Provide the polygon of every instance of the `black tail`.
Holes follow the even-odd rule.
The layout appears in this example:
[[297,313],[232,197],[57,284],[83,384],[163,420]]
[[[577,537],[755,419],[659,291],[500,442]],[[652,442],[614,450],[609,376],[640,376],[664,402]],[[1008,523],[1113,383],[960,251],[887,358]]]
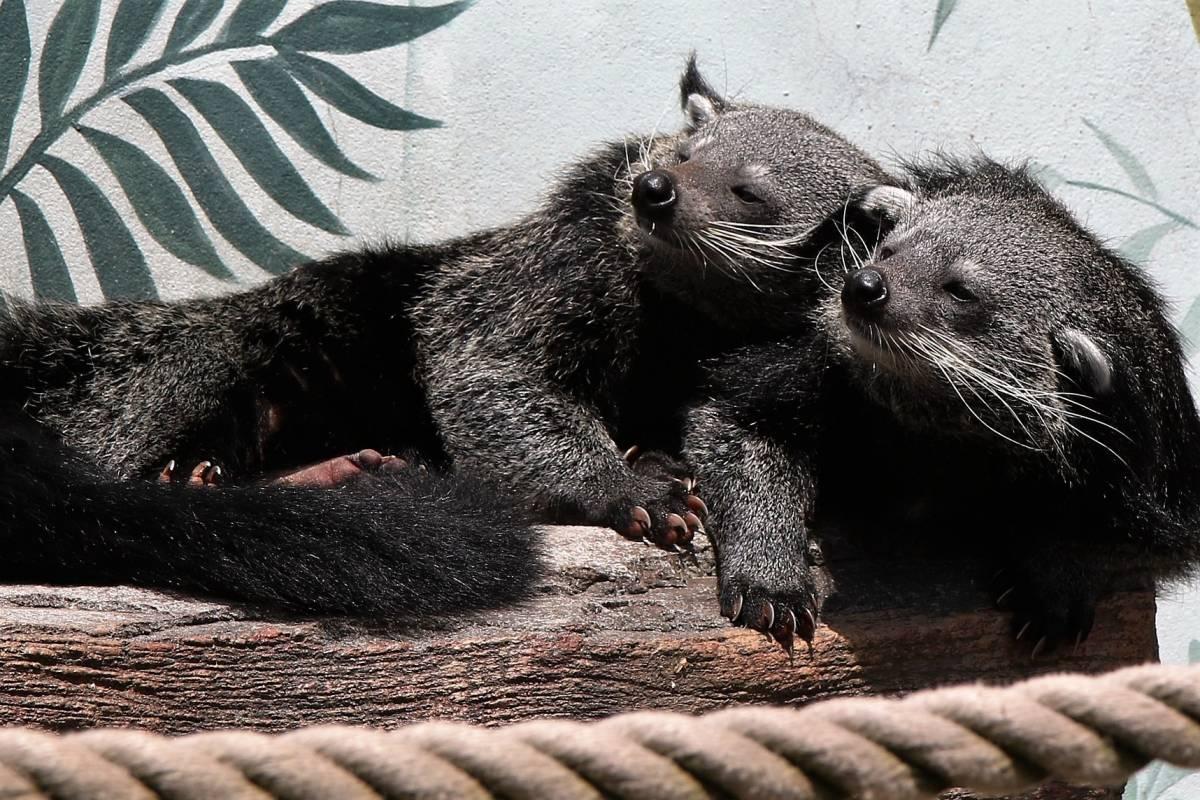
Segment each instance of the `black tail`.
[[67,583],[128,583],[196,591],[302,611],[382,616],[419,614],[490,607],[526,597],[540,569],[537,533],[510,502],[468,481],[411,471],[368,478],[335,490],[258,486],[204,489],[137,481],[119,482],[106,479],[91,465],[34,424],[6,416],[0,423],[0,581]]

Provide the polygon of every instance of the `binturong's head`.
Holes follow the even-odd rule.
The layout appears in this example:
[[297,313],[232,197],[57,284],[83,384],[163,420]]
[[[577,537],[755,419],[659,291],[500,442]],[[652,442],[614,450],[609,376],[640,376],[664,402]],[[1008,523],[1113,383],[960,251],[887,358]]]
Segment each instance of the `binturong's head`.
[[1137,460],[1154,459],[1166,425],[1195,426],[1195,414],[1183,374],[1181,348],[1162,301],[1141,270],[1101,244],[1025,171],[979,159],[910,167],[910,178],[904,186],[878,186],[863,193],[860,207],[887,220],[883,237],[871,255],[846,276],[841,295],[828,299],[821,317],[834,346],[869,395],[894,411],[901,422],[957,437],[979,437],[1003,448],[1046,454],[1069,472],[1080,464],[1080,448],[1093,450],[1095,457],[1130,467]]
[[746,289],[759,294],[795,290],[797,273],[813,279],[818,231],[860,188],[888,180],[880,165],[835,132],[797,111],[727,101],[701,76],[693,54],[680,80],[680,97],[687,124],[679,134],[635,141],[629,164],[632,233],[646,253],[645,269],[666,290],[696,298],[729,298],[729,291]]

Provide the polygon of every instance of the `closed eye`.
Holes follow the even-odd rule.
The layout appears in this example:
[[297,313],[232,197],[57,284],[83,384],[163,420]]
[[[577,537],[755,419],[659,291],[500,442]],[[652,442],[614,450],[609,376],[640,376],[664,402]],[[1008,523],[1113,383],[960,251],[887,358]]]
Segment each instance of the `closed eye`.
[[765,203],[766,201],[747,187],[742,185],[732,187],[732,191],[742,202],[757,204]]
[[952,280],[943,285],[943,289],[957,302],[970,303],[978,302],[978,297],[972,292],[960,281],[956,280]]

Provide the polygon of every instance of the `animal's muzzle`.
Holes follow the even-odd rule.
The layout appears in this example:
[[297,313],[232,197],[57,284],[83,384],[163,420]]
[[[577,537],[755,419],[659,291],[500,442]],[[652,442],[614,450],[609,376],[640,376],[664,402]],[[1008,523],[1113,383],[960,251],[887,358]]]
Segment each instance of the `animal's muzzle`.
[[878,310],[886,303],[888,296],[888,288],[884,276],[875,269],[863,268],[847,275],[841,295],[843,305],[846,310],[862,314]]
[[662,219],[669,215],[677,202],[677,192],[671,176],[666,171],[657,169],[642,173],[633,180],[632,202],[636,211],[640,214],[652,219]]

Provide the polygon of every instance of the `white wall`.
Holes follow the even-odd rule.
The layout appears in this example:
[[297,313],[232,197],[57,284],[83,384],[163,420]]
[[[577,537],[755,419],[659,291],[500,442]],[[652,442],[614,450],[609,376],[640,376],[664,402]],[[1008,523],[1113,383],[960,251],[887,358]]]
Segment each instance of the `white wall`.
[[[257,187],[202,121],[197,123],[249,206],[277,236],[310,255],[381,237],[431,239],[504,222],[533,207],[555,170],[594,143],[629,132],[677,125],[675,76],[688,50],[695,47],[712,82],[734,96],[803,108],[881,156],[941,148],[959,152],[979,148],[998,157],[1035,159],[1059,179],[1099,184],[1116,191],[1061,184],[1058,192],[1087,222],[1116,243],[1158,232],[1149,267],[1173,301],[1184,330],[1200,339],[1200,314],[1184,320],[1200,291],[1200,45],[1184,0],[1092,0],[1086,3],[994,3],[981,0],[859,0],[852,2],[645,0],[481,0],[454,21],[408,45],[354,55],[323,56],[400,106],[445,121],[444,128],[407,133],[379,131],[313,100],[344,152],[383,180],[371,184],[346,177],[306,156],[272,121],[265,124],[317,193],[355,235],[347,241],[290,218]],[[56,183],[37,168],[19,187],[40,202],[66,254],[81,298],[96,299],[99,292],[71,211]],[[1160,622],[1163,660],[1184,661],[1193,640],[1200,639],[1200,592],[1183,587],[1161,603]],[[164,297],[226,290],[195,267],[179,264],[137,224],[130,223]],[[37,132],[36,67],[42,42],[59,2],[29,0],[34,72],[17,124],[9,165]],[[0,201],[0,285],[22,293],[30,289],[22,235],[12,202]],[[112,100],[87,115],[85,122],[134,141],[176,176],[161,144],[130,109]],[[132,210],[102,161],[77,134],[67,133],[51,150],[93,176],[125,219],[134,220]],[[171,74],[219,80],[243,92],[223,53],[175,68]],[[218,236],[207,219],[200,220],[216,248],[244,284],[264,275]],[[182,0],[172,0],[134,62],[148,62],[160,51]],[[95,89],[102,81],[102,46],[97,44],[73,100]],[[292,0],[269,33],[317,4]],[[116,2],[103,3],[97,40],[104,43]],[[929,39],[938,7],[952,9],[931,48]],[[1085,118],[1113,142],[1108,147]],[[230,8],[210,28],[217,31]]]

